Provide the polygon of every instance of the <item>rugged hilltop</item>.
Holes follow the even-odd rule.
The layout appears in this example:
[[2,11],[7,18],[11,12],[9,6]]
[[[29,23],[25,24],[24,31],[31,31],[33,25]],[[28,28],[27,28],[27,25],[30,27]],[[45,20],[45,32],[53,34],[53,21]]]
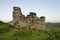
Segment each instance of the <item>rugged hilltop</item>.
[[21,27],[28,27],[40,29],[45,29],[45,17],[44,16],[38,17],[37,17],[35,12],[31,12],[25,17],[26,16],[22,14],[21,9],[22,8],[17,7],[13,7],[13,19],[10,23],[9,21],[9,24],[13,25],[18,28]]

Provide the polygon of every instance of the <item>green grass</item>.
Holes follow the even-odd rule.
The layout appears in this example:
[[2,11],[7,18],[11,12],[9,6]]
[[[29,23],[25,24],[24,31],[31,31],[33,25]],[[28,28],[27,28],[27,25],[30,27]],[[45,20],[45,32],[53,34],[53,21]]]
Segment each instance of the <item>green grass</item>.
[[0,40],[60,40],[60,27],[46,27],[46,30],[37,30],[35,27],[34,29],[28,28],[19,28],[21,29],[13,28],[15,27],[2,22],[0,22]]

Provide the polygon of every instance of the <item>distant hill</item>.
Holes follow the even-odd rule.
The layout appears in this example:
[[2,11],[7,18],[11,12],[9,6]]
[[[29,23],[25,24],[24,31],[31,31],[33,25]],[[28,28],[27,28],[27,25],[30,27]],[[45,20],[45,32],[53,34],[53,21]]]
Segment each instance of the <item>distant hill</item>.
[[51,27],[60,27],[60,23],[52,23],[48,22],[47,21],[46,26]]

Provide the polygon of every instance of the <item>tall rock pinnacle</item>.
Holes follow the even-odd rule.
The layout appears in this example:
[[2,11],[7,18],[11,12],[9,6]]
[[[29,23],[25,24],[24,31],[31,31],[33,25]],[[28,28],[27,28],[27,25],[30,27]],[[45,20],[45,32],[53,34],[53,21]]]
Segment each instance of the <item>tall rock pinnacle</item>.
[[44,16],[38,17],[37,17],[35,12],[30,12],[30,14],[29,14],[25,17],[26,16],[22,14],[21,9],[22,8],[17,7],[13,7],[13,21],[9,22],[9,24],[13,25],[18,28],[21,27],[29,27],[30,26],[32,28],[43,29],[41,30],[45,29],[45,17]]

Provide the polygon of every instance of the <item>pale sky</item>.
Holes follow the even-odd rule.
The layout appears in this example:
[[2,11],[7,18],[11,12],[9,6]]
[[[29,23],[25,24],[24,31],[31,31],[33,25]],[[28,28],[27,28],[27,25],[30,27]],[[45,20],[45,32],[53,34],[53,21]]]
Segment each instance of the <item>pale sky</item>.
[[28,12],[36,12],[36,13],[38,17],[43,16],[47,17],[46,18],[46,22],[60,22],[60,0],[0,0],[0,20],[5,22],[9,22],[9,21],[13,20],[12,14],[13,16],[12,11],[13,13],[13,6],[17,6],[21,8],[22,12],[25,16],[28,14],[30,13]]

